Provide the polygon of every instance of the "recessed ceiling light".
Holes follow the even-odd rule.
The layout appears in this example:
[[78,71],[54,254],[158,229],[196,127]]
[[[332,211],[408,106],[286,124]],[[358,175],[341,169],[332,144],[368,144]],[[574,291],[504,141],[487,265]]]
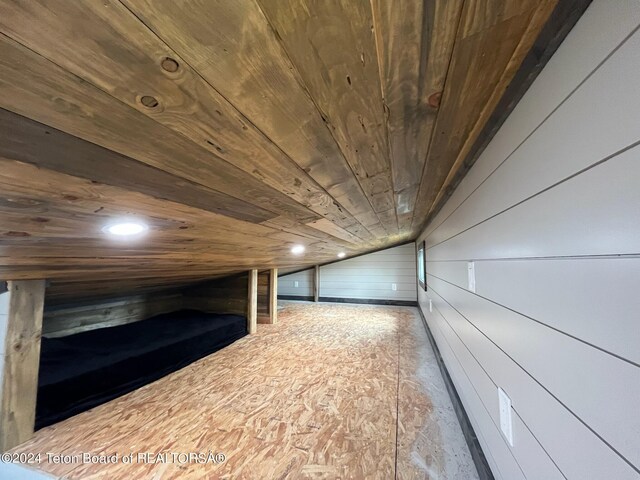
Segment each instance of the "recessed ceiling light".
[[148,230],[148,226],[142,222],[136,221],[125,221],[123,222],[113,223],[104,227],[103,231],[112,235],[123,237],[129,237],[142,234]]
[[301,254],[305,251],[305,247],[302,245],[296,245],[291,248],[291,253],[295,255],[297,255]]
[[341,252],[337,254],[337,257],[339,258],[343,258],[347,255],[343,252]]

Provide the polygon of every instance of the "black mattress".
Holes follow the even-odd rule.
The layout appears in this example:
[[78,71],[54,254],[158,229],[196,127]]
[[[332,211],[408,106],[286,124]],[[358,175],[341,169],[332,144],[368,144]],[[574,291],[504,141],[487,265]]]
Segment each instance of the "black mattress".
[[58,338],[42,338],[36,413],[36,430],[106,402],[156,380],[230,344],[247,334],[246,317],[238,315],[206,313],[194,310],[181,310],[129,324],[99,329]]

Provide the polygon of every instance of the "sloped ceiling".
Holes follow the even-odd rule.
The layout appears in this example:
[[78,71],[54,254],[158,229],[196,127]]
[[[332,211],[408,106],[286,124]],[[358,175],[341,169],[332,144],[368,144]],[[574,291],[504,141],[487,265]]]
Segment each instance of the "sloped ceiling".
[[[333,261],[340,250],[353,255],[413,239],[451,191],[500,119],[497,109],[516,74],[529,81],[589,2],[546,0],[289,0],[86,0],[0,0],[0,279],[50,278],[50,296],[60,298],[129,293],[195,282],[252,268],[288,268]],[[151,229],[141,240],[117,242],[103,235],[102,226],[121,216],[145,220]],[[306,245],[304,257],[290,254],[292,244]]]

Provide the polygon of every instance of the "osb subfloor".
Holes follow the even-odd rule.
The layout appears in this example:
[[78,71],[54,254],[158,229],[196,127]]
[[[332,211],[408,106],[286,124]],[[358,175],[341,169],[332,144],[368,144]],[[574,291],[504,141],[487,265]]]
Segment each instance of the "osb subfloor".
[[[244,338],[230,346],[156,382],[92,410],[37,432],[33,439],[13,451],[43,454],[38,469],[66,479],[395,479],[473,479],[477,476],[416,308],[281,302],[278,325],[260,325],[258,333]],[[119,455],[116,463],[49,462],[46,453],[72,455],[87,453],[95,455]],[[184,457],[171,460],[171,453],[206,453],[210,451],[226,455],[224,463],[185,461]],[[156,454],[166,452],[165,464],[160,457],[141,457],[137,454]],[[133,463],[127,464],[122,459],[133,452]]]

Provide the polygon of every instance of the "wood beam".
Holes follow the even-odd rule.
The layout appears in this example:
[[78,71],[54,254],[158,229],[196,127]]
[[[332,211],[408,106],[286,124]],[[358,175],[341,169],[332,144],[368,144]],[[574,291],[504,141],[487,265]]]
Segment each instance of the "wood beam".
[[257,290],[258,284],[258,270],[256,269],[249,270],[248,283],[247,329],[249,334],[253,334],[257,332],[257,300],[258,294]]
[[0,295],[0,337],[2,380],[0,395],[0,451],[4,452],[28,440],[34,432],[37,386],[45,286],[45,280],[7,281],[8,291]]
[[278,293],[278,268],[271,268],[269,274],[269,324],[277,324],[278,307],[277,303]]
[[319,301],[320,279],[320,269],[319,265],[315,265],[314,268],[314,277],[313,290],[314,302],[318,302]]

